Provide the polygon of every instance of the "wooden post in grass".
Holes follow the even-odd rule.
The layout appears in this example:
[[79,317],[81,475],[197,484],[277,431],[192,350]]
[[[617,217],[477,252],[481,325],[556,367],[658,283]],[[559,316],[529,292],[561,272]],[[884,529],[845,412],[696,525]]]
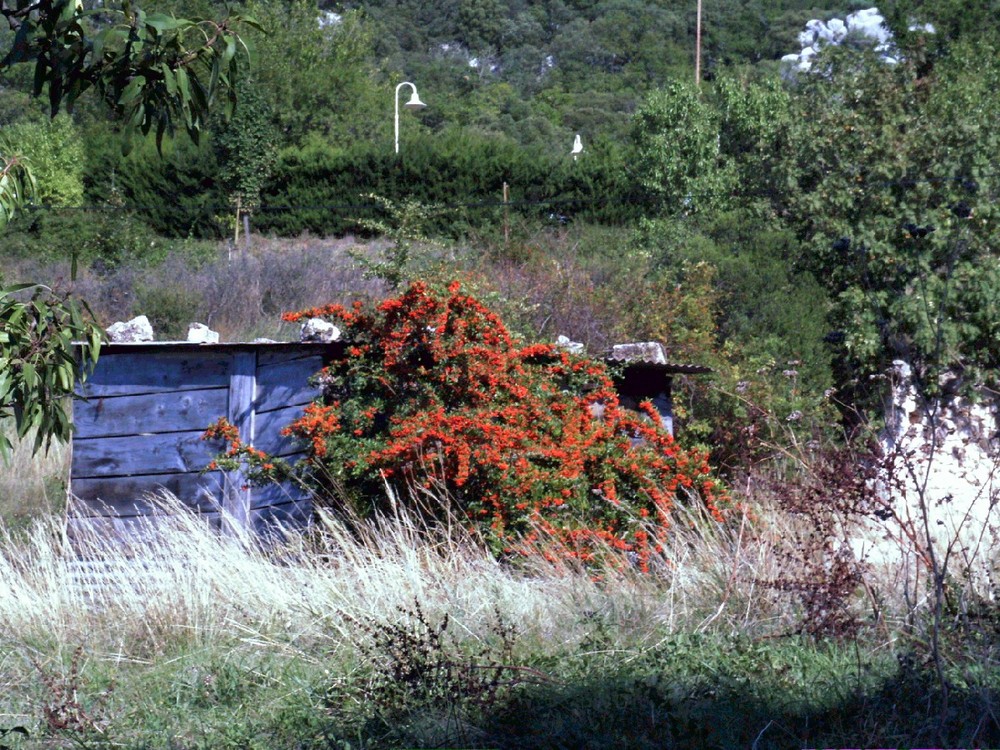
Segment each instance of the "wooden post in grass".
[[250,225],[249,212],[243,212],[244,238],[244,252],[249,254],[250,246]]
[[702,0],[697,0],[696,24],[695,57],[695,80],[696,86],[700,87],[701,79],[701,48],[702,14]]
[[508,183],[504,182],[503,185],[504,222],[503,226],[505,250],[508,249],[509,243],[509,188]]
[[239,240],[241,208],[241,199],[238,195],[236,204],[235,219],[234,239],[233,243],[237,247]]

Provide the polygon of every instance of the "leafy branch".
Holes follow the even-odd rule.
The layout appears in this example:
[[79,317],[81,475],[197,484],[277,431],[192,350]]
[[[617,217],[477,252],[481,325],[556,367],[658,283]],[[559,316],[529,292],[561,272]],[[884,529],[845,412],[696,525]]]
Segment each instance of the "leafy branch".
[[[72,434],[72,427],[65,409],[65,399],[72,396],[76,380],[84,378],[97,360],[103,337],[102,331],[92,320],[89,308],[79,300],[57,294],[47,287],[36,284],[17,284],[0,290],[0,418],[13,418],[18,438],[24,438],[33,428],[35,432],[34,451],[50,445],[52,438],[66,442]],[[0,433],[0,454],[8,461],[13,444],[7,433]],[[77,345],[82,348],[81,357],[77,357]]]
[[126,150],[134,133],[155,131],[158,145],[165,134],[172,134],[180,121],[192,139],[197,141],[215,97],[224,96],[227,114],[235,107],[235,84],[241,58],[250,56],[237,30],[244,24],[259,28],[253,19],[235,14],[221,19],[180,18],[160,13],[148,14],[126,1],[120,9],[85,10],[80,0],[41,0],[30,4],[23,0],[1,0],[0,11],[16,34],[12,48],[0,62],[0,72],[17,64],[34,63],[34,96],[47,95],[53,116],[63,105],[70,109],[81,94],[93,87],[124,123]]

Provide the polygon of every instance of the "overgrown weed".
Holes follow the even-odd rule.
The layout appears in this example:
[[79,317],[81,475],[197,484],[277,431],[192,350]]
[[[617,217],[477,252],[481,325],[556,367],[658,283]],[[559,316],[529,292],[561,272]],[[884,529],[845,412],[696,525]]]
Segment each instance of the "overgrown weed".
[[[903,638],[895,602],[887,599],[884,626],[831,637],[795,635],[805,610],[793,608],[762,583],[789,571],[777,549],[792,520],[766,505],[727,525],[715,524],[691,508],[678,510],[669,544],[647,575],[626,567],[597,576],[585,566],[537,561],[517,569],[490,558],[458,524],[436,530],[399,512],[366,525],[323,511],[313,532],[266,551],[239,537],[221,537],[164,497],[171,524],[160,518],[127,546],[95,534],[66,545],[58,518],[41,519],[27,536],[0,539],[0,609],[5,652],[23,656],[0,661],[10,723],[44,733],[47,711],[79,739],[91,740],[87,718],[115,745],[154,747],[345,747],[431,746],[447,742],[476,747],[662,747],[702,736],[691,747],[735,746],[782,747],[792,744],[908,744],[912,738],[967,744],[987,743],[1000,732],[993,719],[998,664],[992,640],[999,618],[984,599],[966,608],[949,654],[952,701],[947,721],[924,709],[936,689],[929,662]],[[74,561],[80,552],[101,563],[105,573],[82,580]],[[54,659],[79,647],[76,667],[56,669]],[[53,687],[42,690],[32,659],[43,668]]]

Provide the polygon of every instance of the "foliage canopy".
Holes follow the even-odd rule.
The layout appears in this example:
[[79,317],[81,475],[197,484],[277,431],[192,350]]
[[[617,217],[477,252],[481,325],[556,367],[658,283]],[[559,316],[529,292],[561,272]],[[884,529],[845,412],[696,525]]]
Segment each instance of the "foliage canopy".
[[[570,355],[548,344],[521,345],[512,338],[498,317],[454,284],[442,295],[416,282],[400,296],[386,300],[372,310],[332,305],[285,316],[291,322],[322,315],[341,325],[348,345],[346,358],[319,373],[326,398],[310,407],[287,431],[307,442],[309,475],[335,503],[346,503],[364,515],[390,511],[384,483],[394,486],[398,500],[441,520],[457,519],[478,531],[497,555],[538,554],[591,561],[624,554],[642,569],[669,532],[675,502],[701,502],[720,521],[727,507],[726,495],[711,477],[705,454],[682,449],[663,428],[652,404],[643,404],[641,414],[623,409],[604,365]],[[225,424],[218,424],[209,435],[229,439],[230,448],[219,464],[231,468],[247,460],[258,475],[273,476],[281,465],[250,447],[241,445]]]

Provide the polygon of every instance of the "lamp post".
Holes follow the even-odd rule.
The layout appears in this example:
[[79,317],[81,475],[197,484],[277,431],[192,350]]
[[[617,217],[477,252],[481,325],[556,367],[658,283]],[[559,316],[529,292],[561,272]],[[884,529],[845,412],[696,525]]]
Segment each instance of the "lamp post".
[[399,95],[400,91],[403,86],[409,86],[412,90],[412,95],[409,101],[403,106],[410,110],[418,110],[428,106],[420,100],[415,85],[409,82],[404,81],[397,86],[395,90],[395,102],[394,137],[395,153],[399,154]]

